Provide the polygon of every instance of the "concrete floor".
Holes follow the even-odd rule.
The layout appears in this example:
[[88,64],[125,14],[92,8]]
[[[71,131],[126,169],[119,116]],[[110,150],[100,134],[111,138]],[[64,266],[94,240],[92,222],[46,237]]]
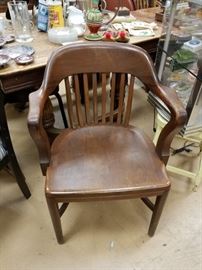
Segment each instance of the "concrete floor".
[[[71,203],[62,219],[63,228],[66,241],[65,245],[58,245],[56,241],[45,200],[44,193],[44,180],[39,168],[37,151],[29,135],[26,124],[27,110],[20,113],[16,112],[11,104],[6,107],[9,121],[9,126],[18,160],[27,179],[28,184],[33,196],[28,200],[24,199],[13,177],[1,170],[0,175],[0,270],[48,270],[79,269],[98,270],[102,269],[145,270],[202,270],[202,184],[197,192],[193,192],[190,182],[186,178],[172,175],[172,188],[154,238],[147,237],[147,233],[150,217],[150,212],[140,200],[132,200],[89,203]],[[152,137],[152,108],[146,109],[140,102],[135,112],[138,121]],[[192,158],[188,158],[183,156],[175,158],[175,163],[178,162],[191,164],[195,162]],[[144,116],[139,116],[143,110]],[[147,110],[150,116],[145,116]],[[141,101],[145,98],[140,95]]]

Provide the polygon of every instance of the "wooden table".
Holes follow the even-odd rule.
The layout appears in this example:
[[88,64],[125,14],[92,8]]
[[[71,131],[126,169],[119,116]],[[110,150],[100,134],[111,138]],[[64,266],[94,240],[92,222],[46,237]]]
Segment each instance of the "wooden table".
[[155,36],[147,37],[130,37],[130,43],[133,44],[137,45],[143,48],[153,57],[157,50],[158,41],[162,34],[162,24],[159,22],[155,21],[155,13],[159,12],[161,8],[157,7],[153,7],[155,8],[141,9],[131,12],[136,19],[142,21],[149,23],[154,22],[156,22],[158,27],[158,29],[153,32],[155,32]]
[[[51,54],[59,45],[54,44],[48,41],[48,37],[47,33],[39,32],[36,29],[33,34],[34,38],[32,42],[27,44],[34,48],[35,52],[34,57],[34,61],[32,64],[25,66],[19,66],[13,61],[9,63],[8,67],[0,69],[0,88],[3,92],[6,95],[20,91],[30,89],[30,91],[39,87],[42,81],[45,68],[48,59]],[[158,30],[155,32],[155,36],[149,37],[130,37],[130,44],[135,44],[143,48],[152,54],[152,53],[156,52],[158,40],[161,35],[161,25]],[[155,12],[159,10],[159,8],[148,8],[150,9],[138,10],[133,12],[133,14],[137,19],[142,21],[151,22],[155,20]],[[13,46],[13,43],[8,46]]]

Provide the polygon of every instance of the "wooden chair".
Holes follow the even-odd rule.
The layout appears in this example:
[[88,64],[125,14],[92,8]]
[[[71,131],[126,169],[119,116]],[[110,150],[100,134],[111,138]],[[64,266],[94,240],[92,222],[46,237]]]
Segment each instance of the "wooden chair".
[[[58,242],[63,244],[63,237],[60,218],[70,202],[119,199],[140,198],[153,212],[148,233],[152,237],[155,231],[170,187],[170,183],[164,167],[169,155],[169,147],[173,137],[185,121],[186,113],[175,92],[161,85],[158,81],[153,64],[148,54],[142,49],[138,47],[124,44],[101,42],[85,42],[64,46],[56,50],[49,59],[41,88],[30,95],[30,108],[28,118],[29,131],[38,148],[42,172],[46,176],[45,193],[50,213]],[[130,125],[130,116],[132,108],[134,85],[136,78],[140,80],[163,101],[169,107],[172,116],[170,121],[163,130],[155,147],[151,140],[139,129]],[[69,123],[69,128],[63,130],[50,147],[48,136],[43,127],[42,121],[44,106],[48,97],[62,80],[65,82]],[[115,89],[119,80],[119,94],[118,115],[115,122],[113,118]],[[80,103],[79,74],[83,74],[85,102],[84,106]],[[89,96],[88,81],[89,73],[93,78],[93,84],[92,97]],[[111,77],[111,90],[108,94],[106,87],[106,76],[109,72]],[[101,98],[97,87],[97,73],[101,74]],[[72,75],[75,82],[75,92],[70,91],[70,82]],[[156,200],[155,205],[146,197],[155,196]],[[128,89],[125,85],[126,73],[128,77]],[[101,121],[99,122],[99,112],[101,110]],[[106,117],[109,113],[109,122],[106,121]],[[58,203],[63,203],[60,209]],[[101,104],[97,101],[101,99]],[[117,76],[121,79],[116,80]]]
[[155,7],[157,3],[157,1],[155,0],[133,0],[134,6],[135,6],[135,10],[138,9],[143,9],[151,7]]
[[[147,8],[151,7],[155,7],[157,3],[157,1],[155,0],[123,0],[121,1],[120,1],[122,6],[127,7],[130,11],[134,11],[134,10]],[[107,6],[107,10],[109,10],[114,11],[117,6],[118,2],[117,0],[106,0]]]
[[[133,0],[122,0],[121,3],[121,5],[128,8],[128,9],[132,11],[135,10],[135,6],[134,5]],[[116,9],[118,2],[117,0],[106,0],[107,7],[107,11],[108,10],[114,11]]]
[[25,178],[18,163],[12,144],[8,127],[4,108],[3,96],[0,90],[0,116],[1,114],[0,121],[0,170],[4,168],[9,168],[14,175],[19,186],[22,192],[27,199],[31,196],[31,194],[27,185],[25,181]]

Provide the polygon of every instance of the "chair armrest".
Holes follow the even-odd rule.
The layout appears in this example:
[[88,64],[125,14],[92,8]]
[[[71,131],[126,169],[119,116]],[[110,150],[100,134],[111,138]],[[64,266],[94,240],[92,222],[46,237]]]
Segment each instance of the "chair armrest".
[[43,92],[41,88],[40,89],[34,92],[29,95],[29,104],[28,123],[28,127],[30,134],[34,141],[37,147],[39,154],[41,169],[44,176],[45,174],[50,161],[50,144],[49,139],[45,130],[43,126],[43,112],[46,100],[46,97],[42,94]]
[[174,137],[180,130],[184,125],[186,121],[187,117],[187,113],[182,103],[173,89],[166,87],[162,85],[159,85],[159,86],[156,93],[155,94],[163,101],[170,111],[171,116],[170,119],[161,132],[158,139],[156,146],[156,150],[158,154],[162,161],[166,164],[168,160],[169,156],[170,149],[170,145]]

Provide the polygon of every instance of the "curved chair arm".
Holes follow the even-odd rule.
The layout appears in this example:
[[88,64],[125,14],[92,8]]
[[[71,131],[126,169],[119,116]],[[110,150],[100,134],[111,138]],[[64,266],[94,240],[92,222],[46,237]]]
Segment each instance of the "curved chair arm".
[[37,147],[39,154],[40,164],[43,175],[45,175],[48,166],[50,161],[50,143],[46,132],[43,126],[43,121],[42,117],[44,108],[46,102],[46,98],[43,94],[43,91],[41,87],[39,90],[34,92],[29,95],[29,107],[28,122],[28,126],[30,134],[34,141]]
[[156,145],[156,150],[158,154],[162,161],[166,164],[168,160],[169,156],[170,145],[174,137],[180,130],[184,125],[186,121],[187,117],[187,113],[182,103],[178,97],[175,91],[172,89],[162,85],[159,85],[158,90],[157,89],[158,94],[157,96],[162,100],[169,109],[171,114],[171,115],[170,119],[161,132]]

